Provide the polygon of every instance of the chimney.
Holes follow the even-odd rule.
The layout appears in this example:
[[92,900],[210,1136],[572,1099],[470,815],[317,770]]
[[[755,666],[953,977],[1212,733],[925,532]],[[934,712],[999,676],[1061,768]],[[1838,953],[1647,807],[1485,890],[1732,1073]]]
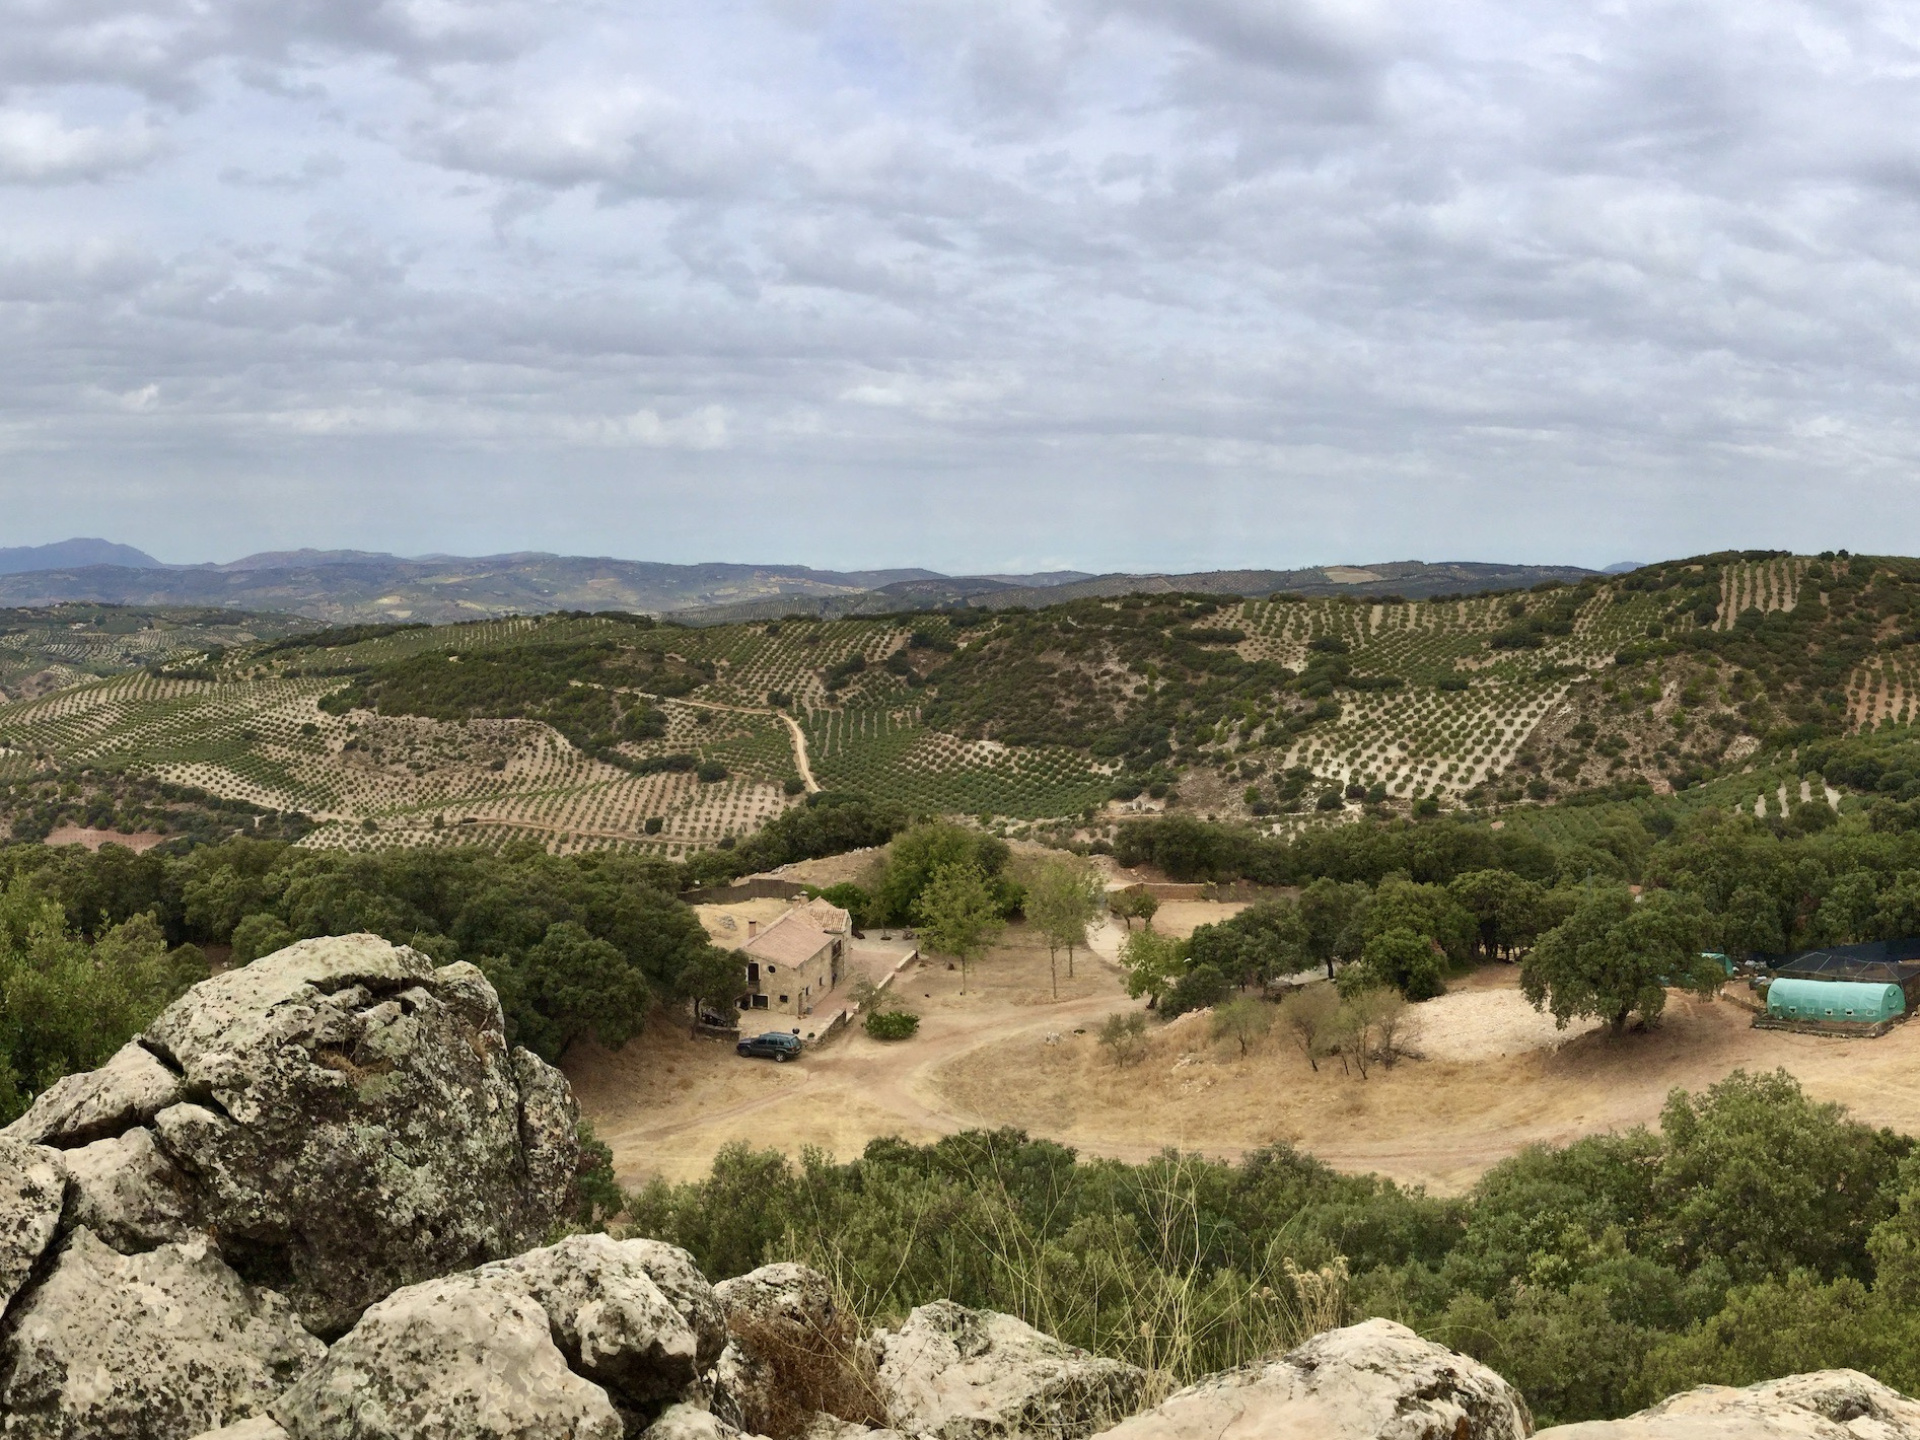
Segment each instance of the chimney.
[[749,919],[747,922],[748,939],[756,938],[758,926],[757,921]]

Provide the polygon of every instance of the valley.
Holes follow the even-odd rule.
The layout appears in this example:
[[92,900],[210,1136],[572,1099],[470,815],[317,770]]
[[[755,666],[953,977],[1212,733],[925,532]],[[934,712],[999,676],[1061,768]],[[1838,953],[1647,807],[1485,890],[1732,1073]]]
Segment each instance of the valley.
[[[1801,784],[1775,763],[1799,739],[1910,719],[1920,701],[1920,663],[1901,619],[1919,590],[1909,561],[1716,557],[1498,594],[1420,600],[1153,594],[1075,599],[1040,610],[963,608],[902,615],[685,626],[617,614],[566,613],[433,626],[409,622],[288,636],[296,622],[196,613],[164,619],[108,609],[11,613],[15,688],[0,712],[0,769],[14,812],[43,776],[94,797],[138,777],[301,820],[303,844],[351,848],[535,841],[561,854],[610,846],[678,859],[741,839],[815,789],[864,795],[919,813],[964,815],[1003,833],[1095,843],[1127,817],[1172,809],[1283,834],[1323,822],[1464,807],[1548,830],[1588,819],[1563,806],[1753,805]],[[493,678],[448,686],[462,660]]]

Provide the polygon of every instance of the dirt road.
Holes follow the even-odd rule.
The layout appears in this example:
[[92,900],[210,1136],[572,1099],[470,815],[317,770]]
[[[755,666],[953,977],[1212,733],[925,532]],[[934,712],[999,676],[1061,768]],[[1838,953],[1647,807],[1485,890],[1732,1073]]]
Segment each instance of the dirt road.
[[[1017,1126],[1091,1154],[1140,1161],[1170,1145],[1228,1159],[1279,1140],[1296,1144],[1342,1170],[1371,1171],[1447,1193],[1466,1189],[1488,1167],[1530,1143],[1562,1144],[1586,1134],[1656,1122],[1671,1089],[1701,1090],[1736,1070],[1789,1069],[1815,1098],[1843,1102],[1860,1120],[1920,1133],[1920,1022],[1876,1040],[1836,1040],[1751,1029],[1749,1015],[1730,1003],[1674,995],[1658,1031],[1613,1040],[1603,1032],[1559,1032],[1525,1005],[1513,966],[1487,967],[1420,1012],[1423,1031],[1407,1043],[1412,1056],[1363,1078],[1325,1060],[1315,1072],[1278,1030],[1245,1054],[1213,1040],[1206,1014],[1151,1027],[1145,1060],[1122,1068],[1096,1039],[1101,1019],[1130,1006],[1113,963],[1081,953],[1071,979],[1060,956],[1057,1001],[1045,947],[1020,926],[976,968],[967,994],[943,961],[909,968],[899,986],[924,1017],[914,1040],[885,1045],[853,1030],[792,1065],[740,1060],[722,1043],[691,1039],[677,1026],[654,1030],[618,1054],[577,1046],[565,1063],[586,1114],[613,1148],[622,1183],[703,1175],[720,1146],[737,1140],[794,1154],[811,1145],[848,1159],[878,1135],[925,1141],[969,1127]],[[1230,908],[1197,904],[1165,907],[1155,927],[1188,929]],[[1116,951],[1120,934],[1096,936],[1097,950]]]

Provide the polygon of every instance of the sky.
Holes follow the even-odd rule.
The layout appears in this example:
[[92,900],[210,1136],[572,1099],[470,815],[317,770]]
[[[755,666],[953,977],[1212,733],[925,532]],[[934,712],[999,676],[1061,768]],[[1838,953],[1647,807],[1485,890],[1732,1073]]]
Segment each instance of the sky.
[[1602,565],[1742,546],[1919,553],[1920,10],[1880,3],[1269,0],[657,0],[0,0],[0,545],[102,534],[179,563],[299,546],[468,554],[511,550],[968,571],[1202,569],[1424,558]]

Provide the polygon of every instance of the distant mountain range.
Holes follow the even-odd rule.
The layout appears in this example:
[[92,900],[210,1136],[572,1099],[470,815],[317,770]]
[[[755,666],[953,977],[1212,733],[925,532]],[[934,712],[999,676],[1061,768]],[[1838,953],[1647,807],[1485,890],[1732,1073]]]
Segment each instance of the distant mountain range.
[[0,575],[78,567],[107,566],[138,569],[163,568],[161,562],[133,547],[94,538],[77,538],[40,546],[0,547]]
[[131,605],[205,605],[295,614],[330,624],[400,621],[446,622],[519,613],[619,610],[660,615],[695,624],[776,618],[789,612],[832,617],[968,605],[998,609],[1095,596],[1174,591],[1257,596],[1275,593],[1424,596],[1523,587],[1548,580],[1575,581],[1594,573],[1577,567],[1405,562],[1292,570],[1234,570],[1176,574],[1093,574],[1068,570],[1040,574],[952,577],[918,567],[840,572],[797,566],[713,563],[681,565],[528,552],[482,557],[432,555],[410,558],[370,552],[301,550],[261,553],[223,564],[165,565],[135,548],[97,539],[76,539],[43,546],[0,549],[0,606],[36,606],[78,601]]

